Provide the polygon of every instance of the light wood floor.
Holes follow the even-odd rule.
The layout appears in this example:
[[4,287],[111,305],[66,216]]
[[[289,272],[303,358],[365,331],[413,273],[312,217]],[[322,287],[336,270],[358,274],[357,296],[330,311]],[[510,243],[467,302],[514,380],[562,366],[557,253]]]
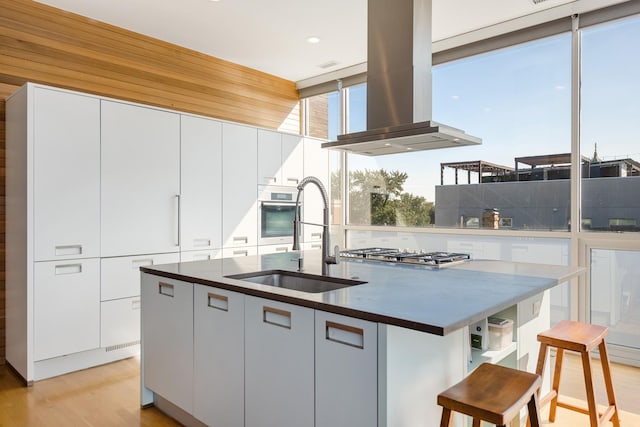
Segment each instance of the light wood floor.
[[[136,357],[122,361],[38,382],[32,387],[24,387],[6,365],[0,365],[0,427],[59,427],[90,426],[94,427],[129,426],[150,426],[159,427],[180,425],[154,408],[141,409],[139,403],[139,361]],[[640,368],[636,368],[613,364],[613,379],[623,427],[640,427]],[[560,393],[567,399],[584,400],[584,386],[579,358],[566,354]],[[559,408],[555,424],[543,424],[556,427],[574,427],[589,426],[586,416]],[[605,402],[599,364],[593,370],[600,402]]]

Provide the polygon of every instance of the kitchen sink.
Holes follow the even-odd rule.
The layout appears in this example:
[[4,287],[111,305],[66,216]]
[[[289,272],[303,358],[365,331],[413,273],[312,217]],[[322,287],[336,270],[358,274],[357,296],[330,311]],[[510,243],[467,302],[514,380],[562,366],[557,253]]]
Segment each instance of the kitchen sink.
[[225,276],[225,277],[265,285],[283,288],[310,293],[320,293],[362,284],[367,283],[363,281],[330,277],[296,272],[283,270],[271,270],[264,271],[245,273]]

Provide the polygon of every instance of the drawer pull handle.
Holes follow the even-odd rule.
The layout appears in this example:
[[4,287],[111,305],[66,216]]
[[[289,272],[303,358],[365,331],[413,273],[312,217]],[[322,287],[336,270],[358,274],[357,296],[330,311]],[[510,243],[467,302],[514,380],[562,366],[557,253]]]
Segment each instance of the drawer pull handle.
[[263,306],[263,322],[288,329],[291,329],[291,312],[271,307]]
[[315,233],[311,233],[311,237],[314,238],[320,238],[322,237],[322,233],[318,232],[313,232]]
[[212,308],[224,311],[228,311],[229,306],[228,303],[228,297],[226,296],[216,294],[212,293],[208,293],[208,306]]
[[276,177],[268,176],[264,176],[263,178],[264,182],[268,184],[269,183],[275,183],[276,181]]
[[138,299],[134,300],[132,300],[131,305],[132,310],[139,310],[141,307],[141,301]]
[[162,296],[163,295],[171,297],[174,297],[174,285],[163,282],[159,282],[159,292]]
[[55,255],[57,256],[80,255],[82,254],[82,245],[64,245],[60,246],[56,246],[55,249]]
[[277,252],[288,252],[289,248],[290,247],[284,246],[286,247],[278,247],[274,250]]
[[319,244],[312,244],[311,247],[313,249],[320,249],[323,247]]
[[69,264],[65,265],[56,265],[55,268],[55,275],[75,274],[79,274],[82,273],[82,264]]
[[299,179],[294,177],[294,178],[289,177],[288,179],[287,177],[287,182],[288,182],[292,183],[297,184],[299,183]]
[[199,238],[193,240],[193,246],[196,247],[209,247],[211,244],[211,240],[206,238]]
[[236,243],[236,242],[241,243],[239,242],[243,243],[248,244],[248,237],[246,236],[234,236],[233,238],[233,242]]
[[195,254],[193,255],[193,259],[194,261],[203,260],[209,260],[211,259],[211,255],[209,254]]
[[327,340],[357,348],[364,349],[364,333],[363,329],[328,321],[326,321],[326,338]]
[[139,259],[137,260],[132,260],[132,269],[137,269],[141,267],[148,266],[152,266],[154,263],[153,259]]
[[233,255],[246,256],[248,256],[248,250],[234,250],[233,253]]

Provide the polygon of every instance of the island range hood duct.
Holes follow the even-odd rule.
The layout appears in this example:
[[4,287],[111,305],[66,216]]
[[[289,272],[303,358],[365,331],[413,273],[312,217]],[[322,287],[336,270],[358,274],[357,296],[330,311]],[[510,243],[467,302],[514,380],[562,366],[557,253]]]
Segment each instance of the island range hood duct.
[[439,124],[431,121],[432,105],[431,63],[432,59],[431,20],[432,11],[431,0],[368,0],[367,113],[367,131],[339,135],[337,141],[322,143],[323,148],[337,149],[372,156],[460,146],[481,144],[481,139],[466,134],[461,130]]

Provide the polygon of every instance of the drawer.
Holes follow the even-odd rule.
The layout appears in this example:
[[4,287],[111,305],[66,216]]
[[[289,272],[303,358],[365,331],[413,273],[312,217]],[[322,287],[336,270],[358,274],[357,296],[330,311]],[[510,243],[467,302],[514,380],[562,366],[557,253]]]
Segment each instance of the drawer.
[[179,253],[171,253],[167,254],[140,255],[125,257],[101,258],[101,301],[105,301],[124,298],[134,297],[140,295],[140,273],[139,268],[145,266],[180,262],[180,257]]
[[102,348],[107,347],[135,342],[140,340],[140,310],[141,304],[140,297],[134,297],[102,302],[101,307],[100,340],[100,345]]

